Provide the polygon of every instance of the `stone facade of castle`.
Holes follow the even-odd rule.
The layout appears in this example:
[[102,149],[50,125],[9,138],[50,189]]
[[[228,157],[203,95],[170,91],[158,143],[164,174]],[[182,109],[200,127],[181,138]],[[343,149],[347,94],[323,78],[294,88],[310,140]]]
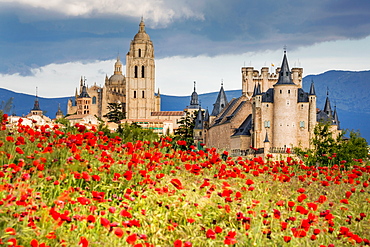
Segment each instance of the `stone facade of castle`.
[[246,154],[253,150],[262,150],[266,153],[271,152],[284,152],[288,148],[296,147],[309,148],[314,128],[318,121],[331,121],[334,134],[340,131],[337,113],[332,111],[328,100],[323,111],[317,110],[316,103],[316,95],[313,81],[309,92],[305,92],[302,88],[302,80],[303,68],[297,68],[289,69],[287,56],[284,51],[282,66],[270,75],[268,68],[262,68],[260,72],[251,67],[242,67],[242,94],[239,98],[235,98],[228,102],[222,86],[214,106],[211,116],[207,117],[207,113],[197,116],[196,122],[201,120],[204,124],[198,124],[194,132],[196,141],[206,143],[207,146],[229,151],[236,155]]

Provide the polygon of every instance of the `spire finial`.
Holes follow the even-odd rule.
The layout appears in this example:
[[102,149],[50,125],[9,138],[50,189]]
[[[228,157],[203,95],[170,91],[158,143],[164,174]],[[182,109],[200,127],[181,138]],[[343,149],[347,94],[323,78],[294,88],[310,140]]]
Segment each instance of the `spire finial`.
[[286,54],[287,48],[287,46],[285,45],[283,46],[284,54]]
[[221,79],[221,88],[223,85],[223,79]]
[[194,92],[196,92],[196,81],[194,81]]

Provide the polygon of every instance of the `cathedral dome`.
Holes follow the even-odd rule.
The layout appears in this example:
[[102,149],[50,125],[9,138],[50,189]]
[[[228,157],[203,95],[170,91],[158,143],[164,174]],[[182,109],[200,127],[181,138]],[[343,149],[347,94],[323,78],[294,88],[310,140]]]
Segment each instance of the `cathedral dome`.
[[121,74],[116,74],[112,75],[109,79],[109,84],[112,85],[120,85],[124,84],[125,80],[125,76]]

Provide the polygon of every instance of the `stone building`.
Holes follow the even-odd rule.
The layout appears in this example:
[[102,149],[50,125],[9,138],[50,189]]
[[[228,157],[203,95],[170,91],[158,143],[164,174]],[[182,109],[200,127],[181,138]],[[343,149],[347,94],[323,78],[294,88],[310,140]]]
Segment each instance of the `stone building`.
[[[241,71],[242,73],[242,95],[238,98],[231,99],[220,112],[215,115],[209,122],[209,126],[205,136],[202,137],[208,146],[215,147],[222,150],[231,151],[234,155],[246,154],[257,150],[265,152],[283,152],[288,148],[297,147],[308,148],[313,134],[313,130],[317,122],[320,118],[331,119],[333,131],[339,131],[339,123],[337,114],[332,112],[330,106],[326,106],[324,111],[318,111],[316,107],[316,96],[313,81],[309,92],[305,92],[302,88],[302,80],[303,68],[295,68],[289,69],[286,52],[284,52],[281,68],[277,68],[275,73],[270,74],[268,68],[264,67],[260,72],[251,67],[243,67]],[[214,105],[218,107],[220,103],[219,98]],[[219,95],[223,92],[223,88],[221,88]]]
[[84,79],[81,77],[79,90],[76,89],[75,98],[68,101],[67,112],[68,118],[76,120],[82,119],[88,115],[95,116],[102,118],[109,112],[108,107],[109,103],[119,103],[126,114],[126,119],[147,119],[151,118],[151,113],[160,111],[160,94],[155,94],[155,71],[154,50],[153,43],[145,30],[145,25],[143,20],[140,21],[138,33],[134,37],[130,44],[130,48],[126,56],[126,77],[123,73],[123,65],[118,56],[114,66],[114,73],[111,77],[106,76],[104,86],[97,86],[96,83],[92,86],[88,87]]

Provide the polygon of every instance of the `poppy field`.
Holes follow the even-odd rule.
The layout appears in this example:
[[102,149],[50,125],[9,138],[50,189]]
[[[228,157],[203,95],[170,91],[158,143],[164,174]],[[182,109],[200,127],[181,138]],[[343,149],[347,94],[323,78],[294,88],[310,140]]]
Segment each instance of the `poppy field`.
[[187,147],[184,141],[175,142],[169,137],[164,137],[155,142],[143,141],[123,143],[121,137],[110,137],[98,130],[79,125],[66,129],[58,125],[28,127],[19,122],[17,126],[7,126],[5,115],[0,132],[0,245],[41,247],[46,246],[173,246],[177,247],[198,246],[370,246],[370,165],[362,160],[358,160],[325,166],[306,166],[303,161],[289,157],[276,161],[276,157],[256,158],[228,157],[227,153],[219,154],[212,148],[197,150]]

